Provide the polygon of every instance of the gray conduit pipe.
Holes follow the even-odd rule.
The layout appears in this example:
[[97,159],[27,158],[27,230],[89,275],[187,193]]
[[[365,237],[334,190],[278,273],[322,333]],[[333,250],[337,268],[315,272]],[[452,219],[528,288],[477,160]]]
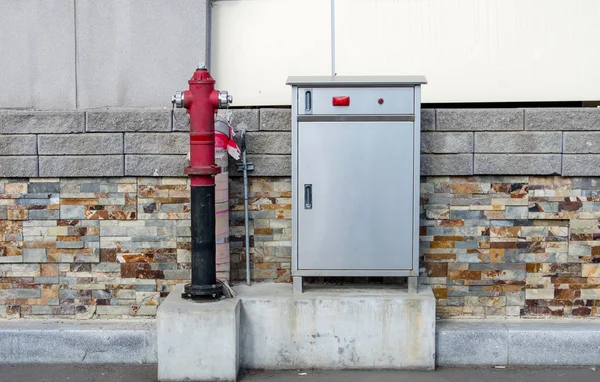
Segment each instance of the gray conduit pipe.
[[242,157],[243,172],[244,190],[244,200],[245,222],[245,243],[246,265],[246,284],[249,285],[251,284],[250,277],[250,252],[249,247],[250,243],[249,236],[249,218],[248,195],[248,166],[246,154],[246,132],[244,128],[242,131],[241,145]]

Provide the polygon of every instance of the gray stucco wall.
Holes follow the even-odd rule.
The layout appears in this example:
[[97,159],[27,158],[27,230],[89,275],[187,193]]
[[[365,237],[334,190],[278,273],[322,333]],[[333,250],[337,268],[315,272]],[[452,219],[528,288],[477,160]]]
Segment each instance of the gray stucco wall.
[[[178,110],[178,124],[170,126],[169,111],[161,109],[111,109],[61,112],[42,112],[8,110],[0,111],[0,177],[147,176],[182,176],[188,149],[188,119],[184,111]],[[425,109],[422,116],[421,175],[535,175],[600,176],[600,110],[596,108],[573,109]],[[289,108],[233,109],[232,123],[237,131],[248,130],[248,158],[256,165],[252,176],[291,176],[291,113]],[[232,176],[239,175],[232,164],[229,171]]]
[[182,0],[174,1],[152,0],[45,0],[0,0],[0,82],[2,86],[0,93],[0,108],[48,110],[69,110],[77,108],[116,107],[170,107],[170,96],[176,91],[187,88],[187,82],[198,62],[206,60],[207,36],[207,0]]

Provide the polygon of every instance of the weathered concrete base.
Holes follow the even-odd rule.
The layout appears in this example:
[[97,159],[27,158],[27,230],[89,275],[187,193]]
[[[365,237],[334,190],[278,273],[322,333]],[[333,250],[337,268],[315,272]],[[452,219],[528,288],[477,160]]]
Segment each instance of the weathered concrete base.
[[182,380],[205,381],[236,381],[239,367],[238,346],[239,341],[238,332],[240,325],[240,311],[239,302],[237,298],[211,302],[197,302],[181,298],[183,283],[176,286],[158,309],[157,322],[158,380],[163,381],[178,381]]
[[[316,352],[329,356],[337,363],[337,368],[363,368],[364,363],[375,363],[371,356],[383,350],[370,348],[372,341],[379,341],[383,347],[400,346],[398,341],[383,336],[396,326],[395,339],[399,338],[402,322],[410,319],[410,315],[397,316],[398,308],[385,311],[377,307],[385,295],[371,296],[367,290],[356,294],[349,306],[348,299],[334,298],[332,290],[325,293],[309,289],[299,296],[292,296],[291,285],[257,284],[250,287],[235,287],[241,295],[241,305],[232,300],[242,330],[237,337],[237,347],[228,348],[240,358],[240,367],[249,369],[262,367],[276,369],[326,367],[324,360],[308,359]],[[436,322],[436,366],[492,366],[497,365],[518,366],[600,366],[600,320],[559,319],[523,320],[442,320]],[[135,364],[157,364],[157,334],[154,320],[96,320],[82,321],[2,320],[0,324],[0,364],[101,364],[112,363]],[[192,330],[180,328],[186,335],[185,348],[207,348],[206,338],[220,344],[210,350],[218,351],[223,344],[223,334],[214,330],[223,326],[216,322],[216,314],[212,324]],[[177,324],[160,312],[165,326],[173,331]],[[182,356],[176,352],[169,356],[169,362],[179,362]],[[348,335],[351,326],[359,327],[361,332]],[[211,367],[222,365],[220,359],[211,361]],[[324,320],[329,320],[328,326],[323,326]],[[314,366],[307,366],[309,361],[314,362]],[[264,288],[272,290],[263,294]]]
[[0,321],[0,363],[7,364],[27,363],[58,364],[152,364],[156,363],[156,336],[154,320],[93,320],[85,321],[25,320],[11,321]]
[[479,321],[470,320],[437,322],[437,354],[436,365],[441,366],[482,366],[486,365],[529,366],[589,366],[600,365],[600,321],[582,320],[530,320],[519,320],[493,321],[489,320]]
[[366,288],[330,288],[326,287],[306,288],[303,294],[292,294],[292,285],[278,284],[255,284],[251,286],[238,286],[234,288],[242,302],[240,353],[242,367],[250,369],[290,369],[297,368],[332,369],[435,369],[435,300],[430,286],[419,286],[419,294],[409,294],[407,290],[388,286],[380,289]]

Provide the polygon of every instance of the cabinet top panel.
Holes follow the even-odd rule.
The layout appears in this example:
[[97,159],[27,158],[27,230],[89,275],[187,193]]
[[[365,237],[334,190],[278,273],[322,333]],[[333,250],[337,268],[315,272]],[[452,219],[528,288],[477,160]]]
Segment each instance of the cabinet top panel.
[[419,75],[407,75],[405,76],[292,76],[288,77],[286,84],[296,86],[325,87],[340,87],[344,86],[359,87],[370,87],[374,86],[381,87],[408,86],[427,84],[426,77]]

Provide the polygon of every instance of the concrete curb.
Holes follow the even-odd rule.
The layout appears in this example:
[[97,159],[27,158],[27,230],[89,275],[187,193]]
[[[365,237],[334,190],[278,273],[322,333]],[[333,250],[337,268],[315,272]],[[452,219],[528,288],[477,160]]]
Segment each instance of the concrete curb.
[[497,322],[493,323],[478,321],[437,321],[436,326],[436,366],[461,366],[484,365],[507,365],[508,353],[508,334],[503,324]]
[[544,320],[534,321],[524,320],[514,321],[460,320],[438,321],[436,329],[436,366],[493,366],[497,365],[516,366],[587,366],[600,365],[600,321],[564,320]]
[[[540,365],[563,366],[600,366],[600,321],[562,320],[507,320],[503,321],[481,320],[441,320],[436,323],[436,366],[493,366],[497,365],[516,366]],[[50,321],[19,320],[15,321],[0,321],[0,364],[34,363],[57,364],[79,364],[83,363],[94,364],[109,363],[132,364],[157,364],[155,320],[136,321],[132,320]]]
[[157,363],[156,338],[155,320],[140,321],[126,320],[119,321],[109,320],[75,321],[56,321],[22,320],[20,321],[0,321],[0,364],[32,363],[53,364],[153,364]]

